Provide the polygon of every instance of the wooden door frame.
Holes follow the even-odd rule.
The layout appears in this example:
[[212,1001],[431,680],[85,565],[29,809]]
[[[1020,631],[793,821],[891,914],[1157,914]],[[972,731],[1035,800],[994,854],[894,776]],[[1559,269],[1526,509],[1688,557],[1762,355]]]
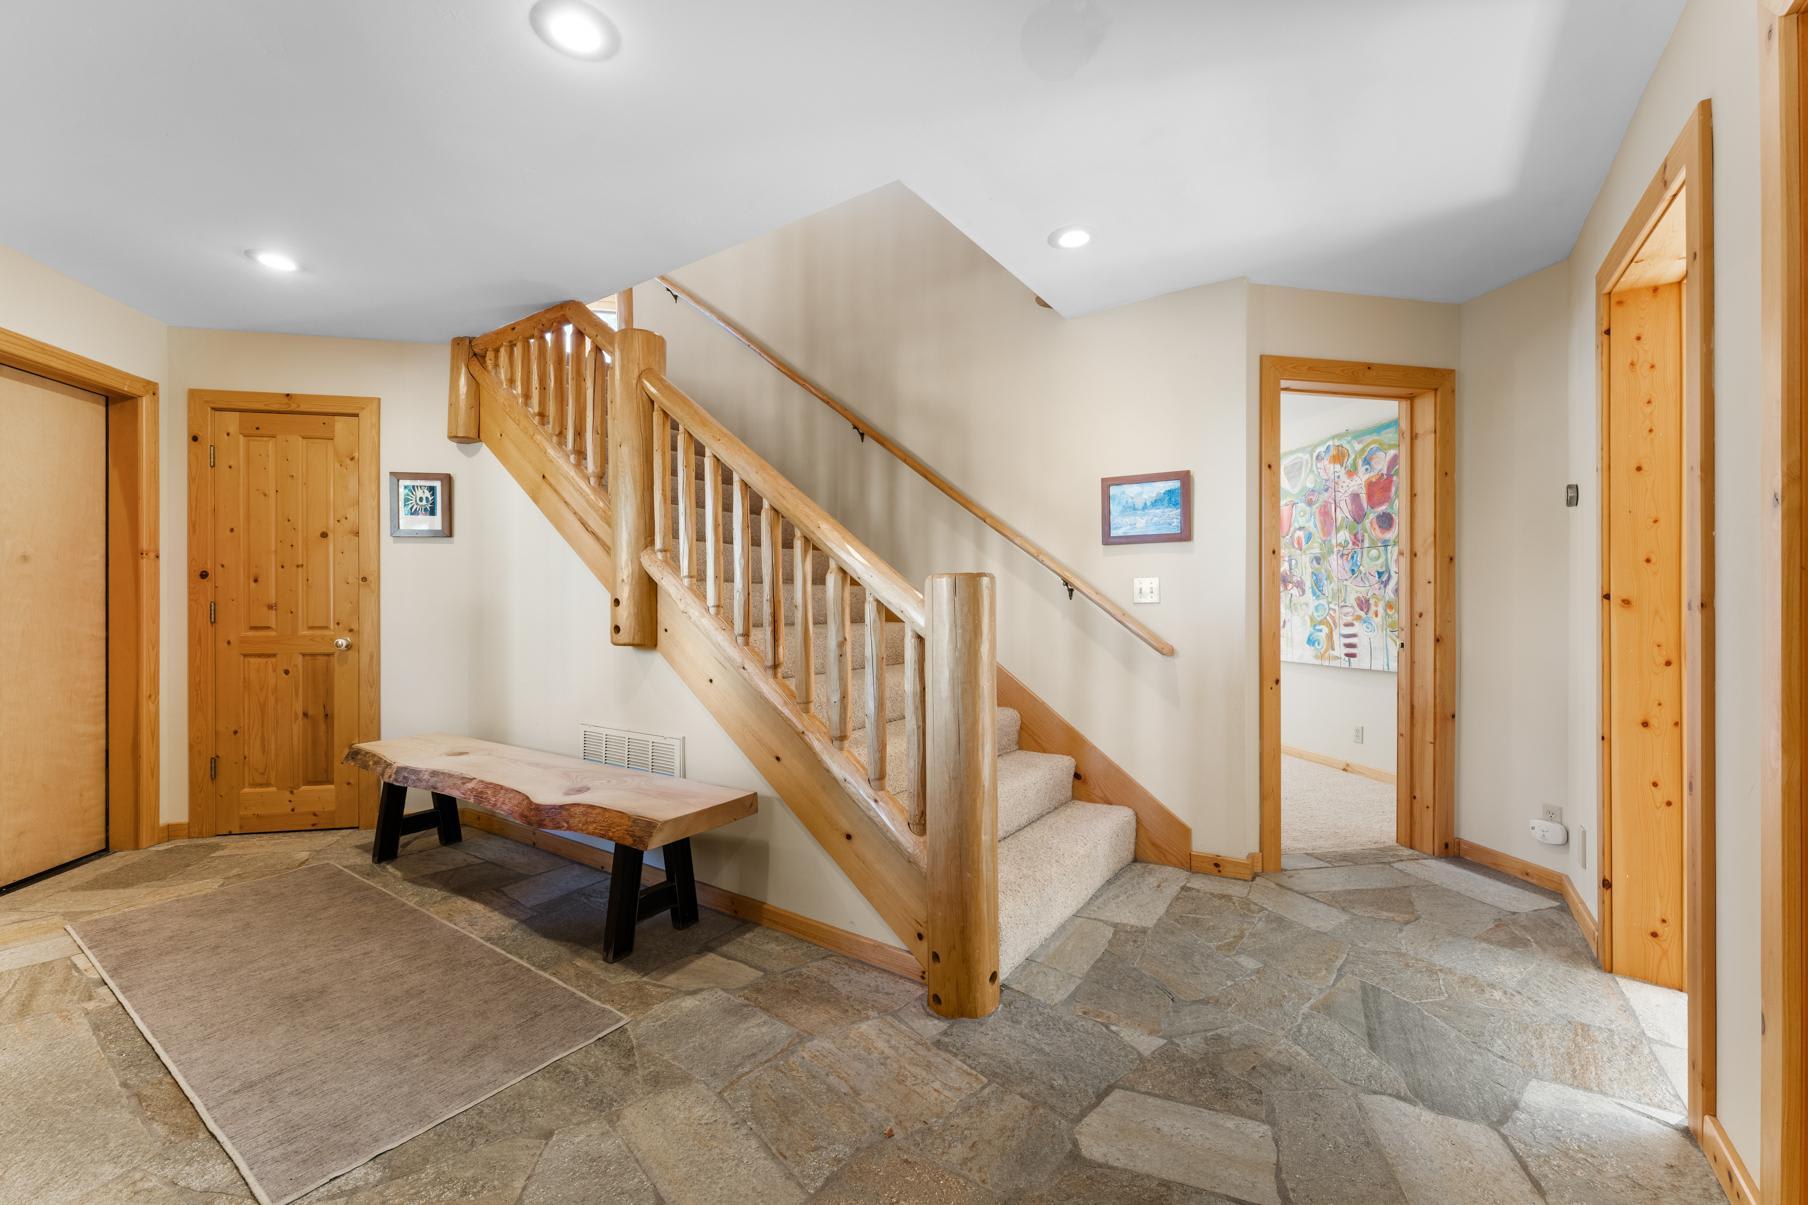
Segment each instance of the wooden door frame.
[[[214,600],[209,572],[213,558],[213,492],[207,437],[214,412],[277,413],[358,417],[359,421],[358,482],[366,520],[360,523],[360,575],[365,586],[360,600],[360,707],[352,741],[380,739],[380,574],[383,498],[380,473],[380,398],[368,397],[191,389],[188,398],[188,467],[189,815],[187,835],[195,837],[216,835],[218,798],[207,771],[214,752],[216,658],[207,605]],[[371,776],[360,776],[359,826],[374,827],[379,785]]]
[[1761,304],[1763,405],[1766,425],[1764,480],[1769,521],[1765,562],[1765,629],[1777,650],[1765,665],[1765,747],[1761,818],[1762,1039],[1760,1189],[1767,1205],[1808,1198],[1808,852],[1808,578],[1808,481],[1808,416],[1804,415],[1804,383],[1808,370],[1808,127],[1808,92],[1801,75],[1808,62],[1808,0],[1767,0],[1759,5],[1760,50],[1762,282]]
[[1449,369],[1266,355],[1261,357],[1259,456],[1261,465],[1260,776],[1260,840],[1254,860],[1263,871],[1281,870],[1280,611],[1280,413],[1282,392],[1389,398],[1402,403],[1402,465],[1407,487],[1400,499],[1401,539],[1406,545],[1399,581],[1403,641],[1397,675],[1398,702],[1396,835],[1400,843],[1433,856],[1454,855],[1455,585],[1454,457],[1455,371]]
[[1608,507],[1606,498],[1609,341],[1611,294],[1675,199],[1685,193],[1686,271],[1683,281],[1682,519],[1683,659],[1684,895],[1685,989],[1689,999],[1689,1115],[1691,1128],[1700,1136],[1704,1118],[1715,1113],[1716,1056],[1715,885],[1713,329],[1713,169],[1710,102],[1698,103],[1620,232],[1596,275],[1597,420],[1599,425],[1600,555],[1600,739],[1597,832],[1599,961],[1604,970],[1613,971],[1610,734],[1608,727]]
[[158,384],[6,329],[0,329],[0,364],[107,398],[107,692],[107,830],[109,850],[139,849],[163,841],[159,785],[159,637]]

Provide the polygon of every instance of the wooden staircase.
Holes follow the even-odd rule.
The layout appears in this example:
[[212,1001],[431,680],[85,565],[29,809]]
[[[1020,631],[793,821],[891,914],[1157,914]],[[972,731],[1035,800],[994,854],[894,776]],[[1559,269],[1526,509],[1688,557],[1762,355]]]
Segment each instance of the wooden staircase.
[[612,641],[659,650],[918,961],[935,1012],[980,1017],[997,1007],[1000,980],[1133,856],[1187,866],[1191,833],[995,662],[994,579],[988,574],[933,574],[920,592],[667,378],[661,337],[641,329],[611,330],[586,307],[569,301],[482,336],[452,341],[449,437],[484,442],[610,591]]

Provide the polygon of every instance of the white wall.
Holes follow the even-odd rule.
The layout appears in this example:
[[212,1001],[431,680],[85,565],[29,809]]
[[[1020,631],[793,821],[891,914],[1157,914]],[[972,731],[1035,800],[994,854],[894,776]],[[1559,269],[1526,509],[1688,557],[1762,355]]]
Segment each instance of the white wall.
[[1576,741],[1593,749],[1588,720],[1572,725],[1566,683],[1570,660],[1567,542],[1576,527],[1593,522],[1594,509],[1566,510],[1562,492],[1570,477],[1568,355],[1570,266],[1563,262],[1464,305],[1456,452],[1461,501],[1457,511],[1457,833],[1464,838],[1553,869],[1571,871],[1576,842],[1556,848],[1533,840],[1528,826],[1547,803],[1562,806],[1569,825],[1594,828],[1592,801],[1570,793],[1568,752]]
[[[1393,774],[1396,769],[1397,673],[1387,670],[1359,669],[1281,661],[1281,740],[1284,745]],[[1282,393],[1279,444],[1282,454],[1351,430],[1361,430],[1399,417],[1399,403],[1375,398],[1332,398],[1321,395]],[[1364,729],[1362,743],[1356,743],[1355,729]]]

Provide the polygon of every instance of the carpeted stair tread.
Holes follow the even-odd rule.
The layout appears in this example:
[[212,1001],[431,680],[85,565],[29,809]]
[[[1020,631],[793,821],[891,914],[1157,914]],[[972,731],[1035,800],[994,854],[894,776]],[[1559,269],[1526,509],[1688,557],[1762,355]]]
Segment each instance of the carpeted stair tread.
[[[722,556],[722,578],[725,590],[732,585],[734,572],[732,542],[725,534]],[[756,536],[755,546],[749,560],[750,582],[761,583],[764,579],[764,558]],[[701,538],[693,544],[693,571],[701,581],[707,568],[706,546]],[[787,539],[781,565],[783,582],[790,583],[795,580],[795,556]],[[811,576],[813,583],[822,584],[826,582],[829,560],[821,554],[812,557]]]
[[[901,623],[889,622],[885,626],[885,660],[887,665],[901,667],[894,672],[901,674],[904,655],[904,627]],[[784,631],[782,677],[789,679],[794,677],[798,660],[798,624],[787,624]],[[866,664],[866,626],[864,622],[856,622],[850,626],[849,642],[853,667],[858,672],[863,672]],[[828,640],[826,624],[816,624],[811,629],[815,667],[820,671],[825,664]],[[766,649],[766,636],[763,626],[755,622],[750,633],[750,647],[763,659]]]
[[[812,585],[813,619],[817,625],[827,625],[827,585],[821,582]],[[796,624],[796,590],[786,586],[780,590],[784,614],[784,622],[788,628]],[[864,588],[857,585],[849,585],[850,617],[863,617],[866,594]],[[754,626],[760,626],[757,621],[765,604],[765,583],[757,581],[753,586],[751,603],[756,621]],[[728,606],[732,593],[732,586],[724,584],[724,606]],[[697,568],[700,574],[703,567],[699,564]]]
[[1129,808],[1076,801],[1063,805],[998,844],[1000,942],[1000,976],[1004,978],[1135,856],[1136,816]]
[[1068,756],[1018,750],[1001,755],[998,760],[998,832],[1001,840],[1014,834],[1073,799],[1074,759]]

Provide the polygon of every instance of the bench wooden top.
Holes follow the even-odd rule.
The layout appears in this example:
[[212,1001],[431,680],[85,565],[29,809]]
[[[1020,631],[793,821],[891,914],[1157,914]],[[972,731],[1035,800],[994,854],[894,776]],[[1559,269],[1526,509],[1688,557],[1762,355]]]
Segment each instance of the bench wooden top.
[[358,743],[348,749],[344,761],[400,785],[436,792],[477,804],[534,828],[584,833],[647,850],[754,815],[758,807],[755,792],[605,766],[575,758],[444,733]]

